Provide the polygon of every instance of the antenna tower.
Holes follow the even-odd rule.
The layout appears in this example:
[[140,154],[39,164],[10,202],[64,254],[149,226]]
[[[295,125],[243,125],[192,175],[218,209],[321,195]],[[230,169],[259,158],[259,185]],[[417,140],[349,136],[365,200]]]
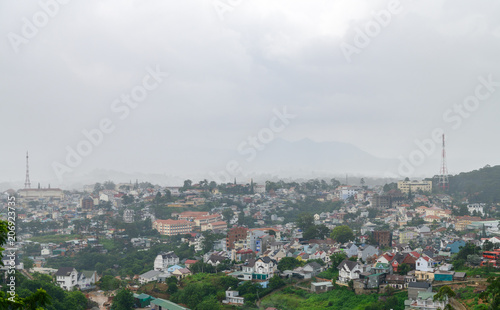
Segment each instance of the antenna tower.
[[25,188],[27,189],[31,188],[31,185],[29,175],[29,161],[28,150],[26,153],[26,173],[25,184]]
[[445,140],[445,136],[443,133],[442,138],[442,155],[440,172],[439,179],[439,187],[444,191],[448,190],[449,188],[448,172],[446,159]]

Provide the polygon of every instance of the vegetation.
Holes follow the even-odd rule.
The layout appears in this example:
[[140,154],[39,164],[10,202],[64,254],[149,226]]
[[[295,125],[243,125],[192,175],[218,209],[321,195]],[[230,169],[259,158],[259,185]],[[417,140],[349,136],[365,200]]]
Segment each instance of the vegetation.
[[[377,294],[363,295],[358,295],[344,287],[337,287],[332,291],[320,294],[313,294],[301,289],[287,287],[281,291],[265,297],[261,302],[261,307],[265,308],[270,307],[276,307],[283,310],[294,309],[325,309],[348,310],[361,310],[368,309],[372,310],[385,309],[391,309],[385,307],[386,303],[377,301],[382,295]],[[397,310],[404,310],[404,301],[407,297],[407,293],[398,293],[393,297],[389,297],[392,309]]]
[[133,293],[128,290],[124,289],[121,289],[116,295],[113,300],[113,302],[111,308],[113,310],[132,310],[134,305],[134,302]]
[[330,236],[334,240],[338,242],[343,243],[354,240],[354,234],[352,230],[348,226],[344,225],[340,226],[338,226],[333,229]]
[[500,166],[490,166],[488,165],[480,169],[469,172],[465,172],[454,176],[450,176],[449,180],[450,188],[450,193],[455,195],[467,197],[470,202],[495,203],[500,202],[500,191],[497,190],[500,186]]

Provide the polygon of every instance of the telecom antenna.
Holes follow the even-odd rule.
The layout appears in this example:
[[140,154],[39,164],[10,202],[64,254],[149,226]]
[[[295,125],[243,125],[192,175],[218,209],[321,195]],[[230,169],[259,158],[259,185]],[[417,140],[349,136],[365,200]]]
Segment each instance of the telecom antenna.
[[27,189],[31,188],[31,185],[29,175],[29,161],[28,150],[26,153],[26,172],[25,185],[25,189]]
[[442,153],[441,166],[438,186],[444,191],[448,190],[449,188],[448,172],[446,160],[445,140],[445,136],[443,133],[442,138]]

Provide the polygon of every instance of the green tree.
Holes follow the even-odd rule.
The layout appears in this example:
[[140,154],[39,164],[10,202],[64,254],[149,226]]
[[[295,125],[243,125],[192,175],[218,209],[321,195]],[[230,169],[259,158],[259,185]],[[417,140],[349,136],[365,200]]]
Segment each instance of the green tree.
[[333,268],[337,268],[340,264],[343,261],[348,258],[346,254],[341,252],[342,253],[335,253],[330,256],[331,263]]
[[309,228],[314,226],[314,217],[312,214],[308,213],[303,213],[299,215],[296,222],[297,227],[299,227],[304,232],[306,232]]
[[230,224],[230,220],[233,218],[234,214],[233,210],[229,208],[227,209],[225,209],[222,213],[222,214],[228,225]]
[[484,301],[488,303],[489,305],[488,309],[491,310],[499,310],[500,308],[500,276],[496,277],[492,277],[488,278],[487,283],[489,283],[485,291],[481,293],[479,297]]
[[272,289],[270,290],[274,290],[281,287],[285,285],[285,281],[278,276],[279,275],[274,275],[274,276],[270,278],[269,283],[269,287]]
[[302,264],[300,261],[295,258],[291,257],[283,257],[279,262],[277,267],[280,271],[291,270],[301,266]]
[[216,310],[221,309],[221,305],[217,300],[215,296],[209,296],[205,298],[204,298],[202,302],[198,304],[195,308],[195,310]]
[[[433,298],[434,301],[448,301],[456,295],[455,293],[449,286],[445,285],[439,289],[438,293],[435,294]],[[448,303],[443,310],[453,310],[454,308]]]
[[343,226],[338,226],[333,229],[330,235],[332,239],[340,243],[346,243],[346,242],[354,240],[354,234],[352,230],[346,225],[341,225]]
[[407,275],[407,273],[411,270],[411,266],[409,264],[403,263],[398,266],[397,269],[398,274],[403,275]]
[[116,310],[132,310],[134,305],[134,300],[133,295],[130,291],[125,289],[121,289],[114,298],[112,304],[111,309]]
[[34,264],[33,260],[27,257],[26,257],[23,259],[24,269],[28,270],[32,268],[33,268]]

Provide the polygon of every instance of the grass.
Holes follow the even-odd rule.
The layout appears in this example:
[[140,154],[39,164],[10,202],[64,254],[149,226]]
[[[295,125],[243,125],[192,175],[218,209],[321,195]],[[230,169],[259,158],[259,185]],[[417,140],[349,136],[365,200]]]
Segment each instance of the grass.
[[296,309],[300,310],[323,309],[350,310],[363,310],[368,305],[377,301],[379,296],[378,294],[364,295],[357,295],[346,288],[339,288],[325,293],[317,294],[309,293],[303,290],[289,287],[279,292],[266,296],[261,303],[261,308],[274,307],[284,310],[289,310]]

